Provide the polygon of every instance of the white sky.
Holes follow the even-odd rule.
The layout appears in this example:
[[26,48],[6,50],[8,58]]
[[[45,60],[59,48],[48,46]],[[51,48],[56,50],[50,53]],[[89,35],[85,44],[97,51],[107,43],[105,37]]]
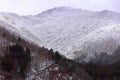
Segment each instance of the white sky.
[[37,14],[48,9],[50,9],[56,7],[63,6],[67,6],[75,8],[79,8],[84,9],[96,11],[103,10],[105,9],[113,11],[120,12],[120,0],[0,0],[0,12],[9,12],[16,13],[22,15],[32,15]]

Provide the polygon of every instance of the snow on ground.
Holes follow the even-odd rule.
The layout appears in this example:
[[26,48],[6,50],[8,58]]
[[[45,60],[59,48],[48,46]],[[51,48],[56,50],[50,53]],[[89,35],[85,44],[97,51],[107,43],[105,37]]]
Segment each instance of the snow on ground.
[[55,50],[57,50],[63,54],[67,57],[72,59],[77,56],[83,54],[87,53],[87,56],[88,58],[94,56],[95,52],[99,53],[102,52],[106,52],[106,51],[111,54],[120,44],[120,13],[117,13],[110,11],[105,10],[100,12],[96,12],[79,9],[73,9],[66,7],[58,7],[60,8],[56,8],[49,10],[46,11],[37,15],[31,16],[20,16],[16,14],[8,13],[0,13],[0,20],[5,23],[11,26],[12,28],[15,32],[23,35],[23,37],[36,43],[41,46],[44,46],[48,48],[52,48]]

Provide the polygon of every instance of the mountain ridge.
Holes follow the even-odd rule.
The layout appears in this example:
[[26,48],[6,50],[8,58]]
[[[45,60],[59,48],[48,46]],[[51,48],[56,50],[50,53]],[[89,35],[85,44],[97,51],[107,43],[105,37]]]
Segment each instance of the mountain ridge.
[[[103,80],[119,80],[120,78],[120,62],[120,55],[119,57],[120,49],[120,23],[119,14],[106,11],[101,14],[101,12],[96,12],[76,10],[60,10],[60,12],[58,8],[58,11],[52,12],[48,13],[48,12],[38,17],[39,16],[22,16],[6,13],[0,13],[0,45],[1,43],[0,50],[0,60],[2,63],[6,62],[6,58],[7,59],[7,63],[3,64],[0,65],[0,74],[4,79],[5,80],[9,78],[10,76],[10,80],[14,79],[17,80],[32,80],[30,79],[38,80],[42,79],[43,80],[51,80],[55,79],[55,80],[59,79],[64,80],[62,79],[69,80],[98,80],[96,79]],[[25,63],[24,62],[28,58],[24,58],[24,56],[19,56],[18,58],[19,49],[23,49],[19,51],[21,52],[22,50],[22,55],[31,52],[31,54],[32,55],[26,56],[30,58],[30,64],[27,66],[29,67],[26,73],[24,73],[24,68],[23,71],[15,69],[17,68],[21,68],[21,64],[18,64],[19,61]],[[10,72],[4,73],[6,72],[1,69],[6,69],[15,70]],[[15,68],[11,69],[11,68],[5,65],[5,64],[14,66]],[[18,57],[15,59],[13,58],[14,56],[14,52],[17,56]],[[15,73],[13,72],[17,71],[17,75],[12,75]],[[12,61],[16,61],[14,64]],[[14,50],[11,51],[10,48]],[[22,75],[20,74],[22,71]],[[16,60],[17,58],[18,62]],[[6,74],[9,73],[9,75]],[[40,47],[43,46],[45,47]],[[10,63],[8,62],[11,61]],[[24,77],[21,76],[23,75]]]
[[[44,46],[50,49],[51,48],[62,53],[67,57],[71,59],[73,59],[78,55],[85,54],[83,53],[88,53],[88,56],[94,56],[94,53],[103,51],[104,52],[107,50],[111,53],[114,51],[109,49],[111,49],[111,47],[115,47],[118,42],[119,44],[119,40],[116,38],[119,38],[119,32],[120,14],[110,11],[105,10],[103,11],[97,12],[79,9],[74,9],[62,7],[58,7],[44,12],[38,15],[30,16],[16,16],[6,15],[0,14],[1,16],[0,20],[4,21],[12,26],[15,26],[15,28],[21,28],[21,30],[25,29],[25,30],[30,32],[31,33],[37,38],[38,38],[37,44],[41,45],[39,46]],[[114,43],[114,45],[111,44],[110,48],[106,49],[107,43],[112,40],[118,41]],[[98,44],[96,41],[98,40],[100,43]],[[104,41],[105,39],[106,43],[105,45],[104,45]],[[3,17],[6,17],[10,20],[8,20],[5,18]],[[118,34],[116,35],[114,35],[110,33]],[[100,45],[101,44],[103,44],[102,46],[98,46]],[[101,47],[104,46],[105,48]],[[91,49],[88,48],[90,47]],[[99,51],[94,51],[97,50]]]

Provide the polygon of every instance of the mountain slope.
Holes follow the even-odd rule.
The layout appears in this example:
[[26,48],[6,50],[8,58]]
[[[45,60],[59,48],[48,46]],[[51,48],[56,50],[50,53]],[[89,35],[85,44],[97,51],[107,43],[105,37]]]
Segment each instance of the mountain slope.
[[0,14],[1,16],[1,20],[15,27],[15,28],[19,28],[23,30],[27,30],[38,38],[38,40],[34,39],[36,40],[33,42],[37,42],[40,46],[44,46],[50,49],[51,48],[58,51],[63,54],[67,57],[71,59],[77,58],[77,56],[80,56],[86,54],[86,61],[89,61],[90,58],[95,56],[95,52],[96,53],[100,54],[102,52],[106,52],[110,54],[112,54],[114,51],[119,46],[120,40],[119,42],[120,36],[119,38],[120,32],[119,34],[120,28],[119,30],[120,22],[120,14],[110,11],[105,10],[100,12],[96,12],[79,9],[73,9],[66,7],[58,7],[60,8],[55,8],[44,12],[40,14],[32,16],[19,16],[15,14],[3,13]]
[[[64,57],[63,57],[58,53],[60,52],[55,52],[51,49],[52,50],[48,50],[48,49],[43,47],[39,47],[39,46],[35,44],[25,40],[25,39],[20,37],[22,37],[22,34],[20,35],[13,33],[5,28],[7,28],[4,24],[4,27],[2,27],[0,26],[0,61],[0,79],[3,80],[53,80],[62,79],[60,80],[67,79],[80,79],[79,75],[75,74],[76,73],[71,73],[72,72],[68,70],[70,69],[69,68],[68,64],[72,65],[77,64],[73,61],[68,59],[68,60]],[[62,61],[62,63],[64,59],[64,67],[63,64],[57,63]],[[17,29],[13,29],[11,30],[15,30]],[[78,65],[75,66],[79,66],[79,63]],[[86,74],[87,76],[89,75],[87,74]],[[70,73],[72,74],[71,76]],[[66,65],[68,66],[65,66]]]
[[[78,9],[74,9],[63,7],[59,7],[61,8],[55,8],[34,16],[20,16],[15,14],[9,13],[0,13],[0,63],[1,63],[4,57],[11,61],[11,57],[14,62],[16,63],[11,63],[14,67],[11,72],[7,72],[7,74],[3,69],[2,64],[0,64],[0,75],[5,80],[7,76],[7,80],[13,80],[11,79],[18,80],[59,80],[57,79],[66,80],[101,80],[119,80],[120,78],[120,63],[120,59],[119,55],[120,51],[120,41],[119,37],[120,33],[120,14],[109,11],[94,12],[85,10]],[[16,45],[23,48],[22,53],[27,53],[27,48],[29,49],[31,53],[30,57],[31,61],[27,68],[25,77],[20,76],[21,71],[16,69],[22,68],[19,66],[22,64],[18,64],[16,59],[13,58],[14,54],[18,54],[20,49],[16,50]],[[9,46],[10,47],[14,48],[13,49],[12,53],[9,49]],[[21,56],[20,61],[26,61],[23,57],[22,58]],[[66,57],[60,55],[59,53],[64,54]],[[70,60],[70,59],[74,59],[79,61],[75,62],[74,60]],[[52,50],[58,50],[59,52],[55,52]],[[50,50],[47,49],[47,48],[54,48]],[[90,61],[90,63],[85,63],[83,61],[87,62]],[[45,46],[46,48],[39,46]],[[78,63],[78,62],[82,62],[84,63]],[[4,65],[4,66],[9,68],[9,67]],[[15,46],[15,51],[14,49]],[[10,56],[13,55],[12,57]],[[18,61],[19,62],[19,58]]]

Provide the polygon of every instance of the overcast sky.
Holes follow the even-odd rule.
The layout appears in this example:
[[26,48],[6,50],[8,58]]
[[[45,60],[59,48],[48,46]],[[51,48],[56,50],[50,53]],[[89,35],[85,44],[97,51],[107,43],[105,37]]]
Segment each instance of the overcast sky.
[[32,15],[37,14],[48,9],[55,8],[53,7],[65,6],[69,7],[78,8],[90,10],[97,11],[104,10],[104,9],[113,11],[120,12],[120,0],[0,0],[0,12],[9,12],[16,13],[22,15]]

